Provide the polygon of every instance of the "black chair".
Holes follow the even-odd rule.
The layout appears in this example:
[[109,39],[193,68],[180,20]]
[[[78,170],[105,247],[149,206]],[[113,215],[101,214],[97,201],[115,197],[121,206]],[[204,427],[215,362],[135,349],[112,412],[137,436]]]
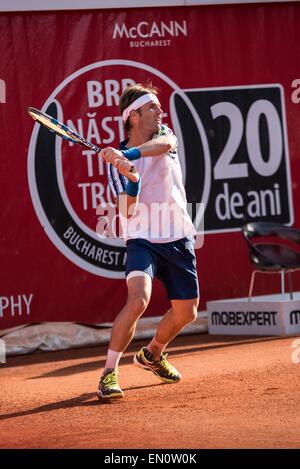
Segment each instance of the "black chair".
[[[288,274],[290,297],[293,301],[293,290],[291,273],[300,269],[300,230],[280,224],[268,222],[255,222],[246,224],[242,228],[242,233],[247,242],[250,259],[256,268],[252,273],[251,278],[248,297],[249,302],[251,300],[256,273],[279,273],[281,276],[281,292],[284,298],[285,290],[285,274]],[[277,238],[273,241],[264,240],[264,238]]]

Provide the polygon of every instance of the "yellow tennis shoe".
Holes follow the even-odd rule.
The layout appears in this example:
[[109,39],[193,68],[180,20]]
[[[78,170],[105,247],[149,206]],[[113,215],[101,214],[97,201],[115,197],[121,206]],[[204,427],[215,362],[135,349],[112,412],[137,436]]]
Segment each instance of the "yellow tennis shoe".
[[118,373],[114,370],[110,370],[105,373],[100,379],[98,393],[98,398],[102,400],[105,399],[119,399],[124,397],[124,393],[120,387],[118,381]]
[[170,364],[166,358],[168,354],[161,354],[160,359],[156,361],[150,361],[151,353],[144,347],[134,355],[134,364],[146,370],[152,371],[159,379],[166,383],[175,383],[180,381],[181,377],[180,373],[176,369],[175,367]]

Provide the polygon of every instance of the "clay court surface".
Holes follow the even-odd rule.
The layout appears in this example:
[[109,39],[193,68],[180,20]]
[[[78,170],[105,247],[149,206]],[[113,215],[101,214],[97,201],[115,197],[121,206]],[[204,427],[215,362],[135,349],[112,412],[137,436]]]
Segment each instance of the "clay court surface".
[[146,342],[133,342],[124,357],[120,369],[120,383],[125,391],[125,399],[111,404],[101,404],[96,395],[96,391],[100,370],[104,363],[106,346],[36,354],[10,358],[0,371],[1,406],[0,427],[0,448],[146,448],[300,448],[300,364],[292,363],[292,343],[296,338],[221,337],[202,334],[178,337],[169,348],[169,360],[182,372],[183,380],[178,384],[161,384],[153,374],[136,367],[132,363],[133,353]]

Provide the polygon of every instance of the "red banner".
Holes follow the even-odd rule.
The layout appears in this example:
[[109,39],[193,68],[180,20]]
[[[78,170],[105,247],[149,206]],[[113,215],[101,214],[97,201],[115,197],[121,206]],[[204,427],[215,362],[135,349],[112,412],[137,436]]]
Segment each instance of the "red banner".
[[[127,85],[150,80],[161,89],[160,98],[164,111],[164,120],[177,134],[188,201],[205,203],[204,225],[206,234],[203,247],[197,251],[202,310],[208,300],[246,296],[251,269],[240,228],[245,222],[253,220],[270,220],[297,226],[299,222],[299,175],[300,67],[298,59],[300,51],[300,4],[233,5],[80,12],[17,13],[0,14],[0,110],[2,163],[0,176],[1,190],[1,244],[0,329],[31,322],[62,321],[97,323],[113,320],[126,300],[124,273],[126,254],[123,241],[98,239],[96,206],[103,201],[111,201],[112,196],[107,185],[105,166],[94,152],[62,140],[33,122],[26,114],[26,107],[33,106],[57,117],[89,140],[101,146],[117,145],[124,134],[118,107],[119,96]],[[169,307],[162,284],[155,280],[152,299],[145,315],[161,315]],[[279,278],[261,279],[256,285],[256,293],[263,294],[279,289]]]

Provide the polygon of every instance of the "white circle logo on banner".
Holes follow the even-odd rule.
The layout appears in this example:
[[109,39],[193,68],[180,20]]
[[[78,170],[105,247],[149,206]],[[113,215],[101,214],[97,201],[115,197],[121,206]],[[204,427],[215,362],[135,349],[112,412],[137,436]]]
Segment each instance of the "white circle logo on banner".
[[[97,172],[94,172],[94,161],[90,152],[81,149],[69,148],[70,144],[58,138],[36,124],[31,135],[28,157],[28,178],[31,196],[36,214],[47,235],[60,252],[76,265],[90,273],[109,278],[124,278],[126,251],[123,240],[105,238],[100,241],[95,228],[96,202],[104,198],[110,202],[111,194],[104,189],[106,178],[101,162],[97,162]],[[117,82],[124,84],[140,82],[147,72],[147,79],[152,76],[169,91],[162,96],[162,100],[169,98],[167,105],[174,129],[179,141],[179,152],[183,173],[185,177],[185,161],[183,140],[180,127],[180,121],[177,115],[172,97],[174,93],[180,97],[188,109],[199,132],[203,148],[205,172],[201,201],[206,205],[210,193],[211,173],[209,147],[204,129],[198,114],[188,97],[175,82],[158,70],[146,64],[128,60],[106,60],[91,64],[78,70],[65,79],[53,92],[43,105],[42,110],[51,114],[69,125],[70,121],[75,127],[73,118],[81,104],[86,89],[93,87],[98,89],[98,103],[87,97],[88,106],[81,113],[88,118],[86,139],[94,139],[96,144],[107,146],[120,139],[123,131],[121,119],[115,94],[123,92]],[[84,117],[77,120],[77,132],[84,134]],[[85,181],[82,183],[82,171],[78,167],[79,161],[84,163],[86,168]],[[100,122],[106,138],[102,138],[97,126]],[[100,76],[106,76],[105,87],[98,81]],[[66,113],[70,113],[70,119],[66,121]],[[128,76],[130,71],[130,79],[119,78]],[[77,196],[80,189],[81,197]]]

